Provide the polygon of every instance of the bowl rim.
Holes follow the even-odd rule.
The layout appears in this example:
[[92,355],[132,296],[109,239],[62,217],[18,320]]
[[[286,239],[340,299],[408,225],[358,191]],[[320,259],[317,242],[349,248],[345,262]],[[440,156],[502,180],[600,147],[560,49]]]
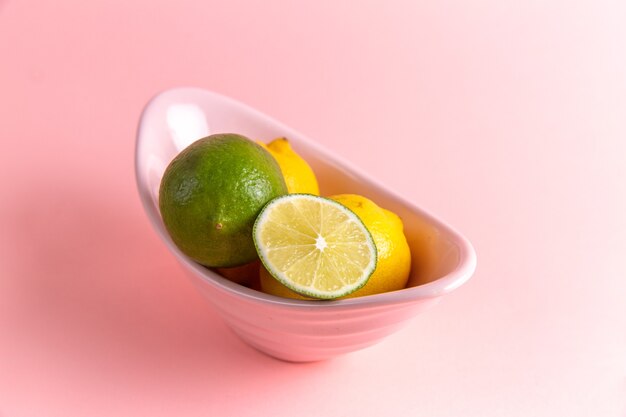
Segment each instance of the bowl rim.
[[[416,300],[440,297],[451,292],[466,282],[473,274],[476,268],[477,260],[475,251],[469,240],[444,221],[406,199],[393,190],[367,175],[348,161],[334,154],[313,140],[254,108],[233,98],[203,88],[193,87],[177,87],[164,90],[156,94],[150,99],[142,110],[137,128],[134,157],[136,186],[144,209],[152,225],[168,248],[175,256],[179,262],[205,283],[220,291],[237,295],[252,302],[275,305],[285,308],[304,310],[317,310],[321,308],[333,310],[363,306],[382,306],[390,304],[411,303]],[[303,300],[289,299],[264,293],[241,285],[226,279],[210,269],[195,262],[182,253],[173,242],[166,231],[147,184],[147,175],[142,157],[145,144],[146,123],[150,114],[159,103],[172,96],[181,95],[204,95],[218,101],[223,101],[240,110],[254,115],[271,123],[289,136],[297,137],[301,141],[306,141],[308,146],[330,163],[347,173],[357,173],[367,186],[385,190],[386,193],[444,231],[458,248],[459,258],[456,267],[449,273],[431,282],[395,291],[341,300]]]

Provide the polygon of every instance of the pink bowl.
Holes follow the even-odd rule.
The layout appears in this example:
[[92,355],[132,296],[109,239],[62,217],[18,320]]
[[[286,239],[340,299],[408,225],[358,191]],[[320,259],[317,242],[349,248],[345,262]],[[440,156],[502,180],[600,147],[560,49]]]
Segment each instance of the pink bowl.
[[[148,103],[141,117],[136,146],[136,175],[138,190],[148,217],[167,246],[187,271],[194,284],[214,306],[236,334],[253,347],[276,358],[298,362],[322,360],[370,346],[398,329],[416,314],[431,306],[470,278],[476,266],[475,253],[470,243],[452,228],[404,199],[302,135],[244,104],[209,91],[193,88],[177,88],[160,93]],[[161,177],[170,160],[181,150],[196,139],[218,132],[235,132],[254,139],[268,140],[282,136],[288,137],[293,146],[312,166],[318,177],[322,194],[354,193],[363,195],[398,214],[404,220],[405,230],[412,253],[412,271],[408,287],[403,290],[353,299],[332,301],[305,301],[286,299],[265,294],[232,282],[187,258],[175,246],[164,229],[158,209],[158,193]]]

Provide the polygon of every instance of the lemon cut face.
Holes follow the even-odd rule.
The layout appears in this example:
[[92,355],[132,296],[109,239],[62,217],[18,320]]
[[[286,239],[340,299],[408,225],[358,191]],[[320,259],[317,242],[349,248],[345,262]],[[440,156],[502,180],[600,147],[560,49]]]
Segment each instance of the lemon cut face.
[[326,198],[307,194],[290,194],[273,199],[265,206],[256,220],[253,231],[254,240],[258,254],[265,267],[276,280],[299,294],[320,299],[332,299],[344,296],[353,292],[364,286],[376,268],[377,256],[376,247],[369,231],[357,215],[342,204]]

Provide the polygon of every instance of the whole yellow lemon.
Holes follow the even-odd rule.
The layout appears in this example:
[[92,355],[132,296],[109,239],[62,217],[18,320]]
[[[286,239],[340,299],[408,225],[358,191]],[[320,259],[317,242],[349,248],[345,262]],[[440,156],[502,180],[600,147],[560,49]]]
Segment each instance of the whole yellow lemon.
[[[351,194],[343,194],[329,197],[347,207],[359,216],[371,234],[377,249],[377,267],[365,285],[357,291],[341,298],[351,298],[381,293],[405,288],[409,277],[411,266],[411,258],[410,249],[403,231],[403,224],[401,220],[395,213],[380,207],[372,201],[362,196]],[[260,271],[260,284],[263,292],[288,298],[301,299],[309,299],[294,292],[273,278],[262,265]]]
[[309,165],[299,154],[295,152],[287,138],[278,138],[267,144],[257,142],[262,146],[274,157],[282,172],[289,193],[303,193],[319,195],[319,186],[315,175],[312,169]]

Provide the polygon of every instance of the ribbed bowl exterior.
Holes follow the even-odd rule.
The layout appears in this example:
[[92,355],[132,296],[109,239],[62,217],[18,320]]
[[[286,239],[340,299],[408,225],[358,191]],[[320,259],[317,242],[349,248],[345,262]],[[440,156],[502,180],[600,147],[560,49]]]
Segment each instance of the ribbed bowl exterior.
[[[196,286],[218,312],[233,331],[244,341],[258,350],[279,359],[292,362],[305,362],[322,360],[365,348],[378,342],[407,323],[409,319],[438,302],[441,297],[435,297],[380,305],[364,304],[345,306],[320,305],[316,306],[307,305],[297,306],[247,298],[219,287],[198,274],[193,270],[188,270],[190,277]],[[314,303],[323,304],[328,302],[321,301]]]

